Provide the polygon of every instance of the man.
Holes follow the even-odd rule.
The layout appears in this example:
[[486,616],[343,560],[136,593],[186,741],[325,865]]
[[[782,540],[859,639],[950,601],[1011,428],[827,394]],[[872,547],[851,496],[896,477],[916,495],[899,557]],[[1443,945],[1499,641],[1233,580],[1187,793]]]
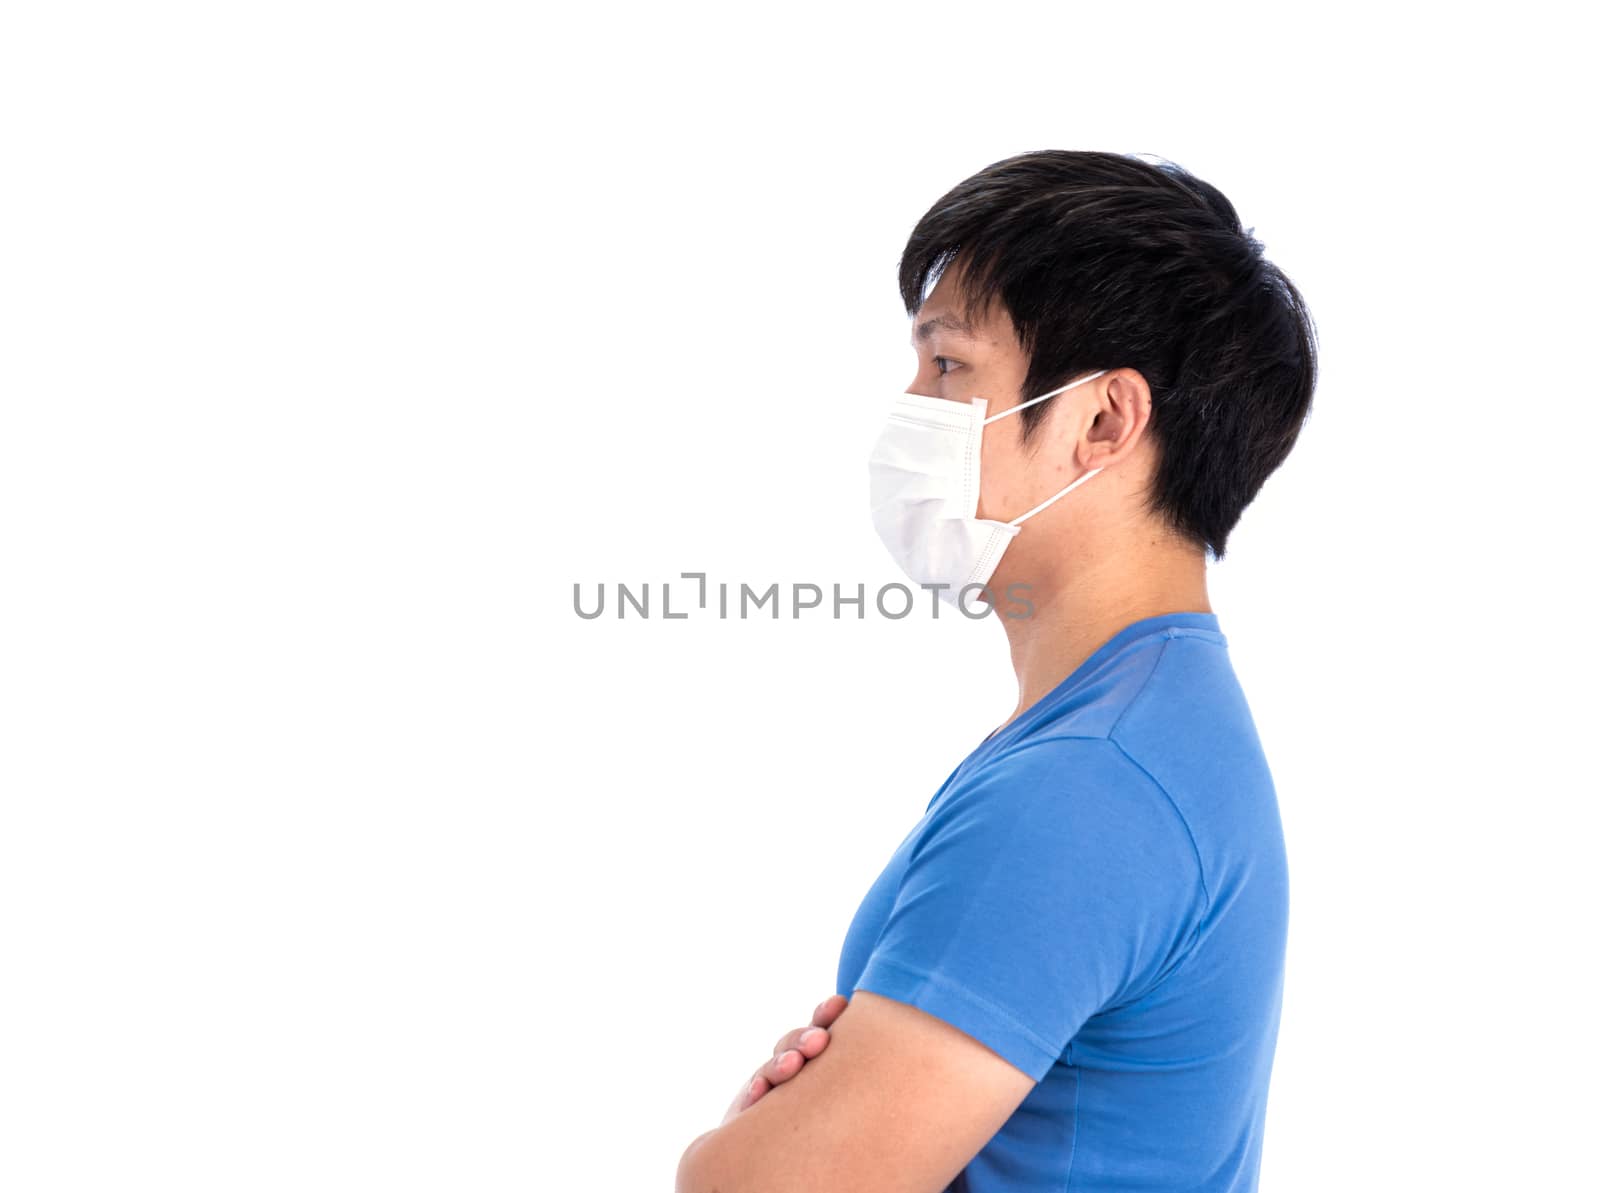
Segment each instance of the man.
[[917,224],[900,263],[900,285],[919,368],[873,455],[873,518],[905,571],[952,602],[985,593],[1007,633],[1020,696],[1014,712],[953,771],[865,897],[843,943],[835,998],[818,1011],[827,1039],[787,1037],[721,1126],[691,1143],[678,1168],[679,1193],[820,1191],[1247,1190],[1255,1189],[1281,998],[1289,886],[1275,788],[1206,589],[1207,554],[1219,559],[1238,517],[1290,450],[1309,409],[1316,371],[1313,324],[1297,291],[1264,257],[1222,193],[1173,166],[1095,152],[1035,152],[995,163],[950,191]]

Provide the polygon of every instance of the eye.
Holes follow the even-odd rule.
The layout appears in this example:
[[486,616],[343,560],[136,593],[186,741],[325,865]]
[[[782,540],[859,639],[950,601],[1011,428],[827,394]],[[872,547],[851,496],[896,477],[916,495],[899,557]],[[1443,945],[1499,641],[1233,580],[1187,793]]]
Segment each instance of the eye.
[[951,370],[943,366],[948,365],[954,367],[959,367],[956,362],[952,361],[948,358],[940,356],[936,356],[932,358],[938,371],[941,376],[945,375]]

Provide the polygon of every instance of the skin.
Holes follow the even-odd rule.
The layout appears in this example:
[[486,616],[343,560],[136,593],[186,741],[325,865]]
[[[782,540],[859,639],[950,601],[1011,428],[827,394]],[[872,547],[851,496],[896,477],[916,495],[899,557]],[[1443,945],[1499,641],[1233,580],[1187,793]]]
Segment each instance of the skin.
[[[1014,583],[1027,584],[1035,615],[1025,619],[996,618],[1008,634],[1019,699],[1006,724],[1054,688],[1116,631],[1136,620],[1171,612],[1210,612],[1204,549],[1174,534],[1143,508],[1157,462],[1155,442],[1149,433],[1152,395],[1138,370],[1119,367],[1049,400],[1045,419],[1024,446],[1020,412],[984,427],[977,516],[1006,522],[1025,513],[1091,469],[1105,469],[1028,521],[1008,546],[990,582],[998,594]],[[1029,362],[1007,314],[998,310],[974,324],[972,336],[938,325],[918,343],[918,370],[907,391],[961,401],[985,397],[989,417],[1018,405]],[[959,276],[947,270],[912,323],[916,327],[958,313]]]
[[[787,1032],[735,1097],[721,1126],[692,1141],[679,1163],[676,1193],[793,1193],[824,1188],[841,1193],[940,1193],[1006,1122],[1034,1086],[1033,1079],[963,1032],[914,1007],[859,989],[850,1000],[835,993],[816,1008],[811,1025]],[[1023,583],[1035,611],[1029,619],[992,618],[1007,634],[1019,694],[1007,725],[1066,678],[1101,644],[1133,621],[1172,612],[1210,612],[1204,550],[1172,533],[1143,507],[1156,465],[1149,386],[1137,369],[1117,368],[1050,400],[1044,420],[1024,445],[1020,413],[984,427],[977,516],[1008,521],[1028,511],[1092,468],[1104,470],[1022,525],[990,580],[995,592]],[[962,331],[950,326],[962,313],[960,258],[945,272],[911,323],[918,367],[906,392],[958,401],[985,398],[990,416],[1018,405],[1029,362],[1007,313],[997,305]]]
[[724,1124],[756,1102],[770,1090],[797,1075],[807,1061],[816,1057],[826,1048],[829,1038],[828,1026],[835,1021],[849,1003],[845,996],[834,994],[825,999],[815,1010],[810,1024],[787,1032],[775,1044],[772,1057],[758,1068],[733,1101],[724,1118]]

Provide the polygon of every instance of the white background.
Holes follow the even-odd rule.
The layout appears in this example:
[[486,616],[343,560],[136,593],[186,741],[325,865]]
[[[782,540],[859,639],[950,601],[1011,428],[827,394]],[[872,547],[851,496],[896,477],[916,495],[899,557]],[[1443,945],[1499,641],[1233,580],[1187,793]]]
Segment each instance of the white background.
[[[947,5],[565,7],[317,4],[8,5],[0,32],[0,685],[0,1185],[9,1190],[668,1189],[682,1146],[717,1123],[739,1084],[833,987],[840,942],[858,899],[947,772],[1011,708],[1014,692],[998,624],[953,619],[662,620],[658,585],[688,570],[733,583],[882,584],[898,578],[865,517],[864,451],[914,365],[893,273],[906,233],[943,191],[999,157],[1047,146],[1160,154],[1220,186],[1308,299],[1322,339],[1322,381],[1301,444],[1244,517],[1211,590],[1278,782],[1293,875],[1290,965],[1262,1174],[1263,1190],[1593,1188],[1593,534],[1596,406],[1591,63],[1562,6],[1523,4],[1488,21],[1469,7],[1275,8]],[[651,619],[576,618],[573,583],[655,587]]]

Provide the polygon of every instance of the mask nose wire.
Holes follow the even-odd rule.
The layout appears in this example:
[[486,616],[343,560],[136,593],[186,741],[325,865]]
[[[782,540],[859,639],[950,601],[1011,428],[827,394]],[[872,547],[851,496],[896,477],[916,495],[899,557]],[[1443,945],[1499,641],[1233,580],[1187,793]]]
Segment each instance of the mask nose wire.
[[1102,369],[1092,373],[1087,376],[1032,399],[1018,404],[1006,410],[983,419],[981,425],[986,425],[1016,412],[1024,408],[1045,400],[1055,395],[1088,382],[1104,374],[1110,370]]

